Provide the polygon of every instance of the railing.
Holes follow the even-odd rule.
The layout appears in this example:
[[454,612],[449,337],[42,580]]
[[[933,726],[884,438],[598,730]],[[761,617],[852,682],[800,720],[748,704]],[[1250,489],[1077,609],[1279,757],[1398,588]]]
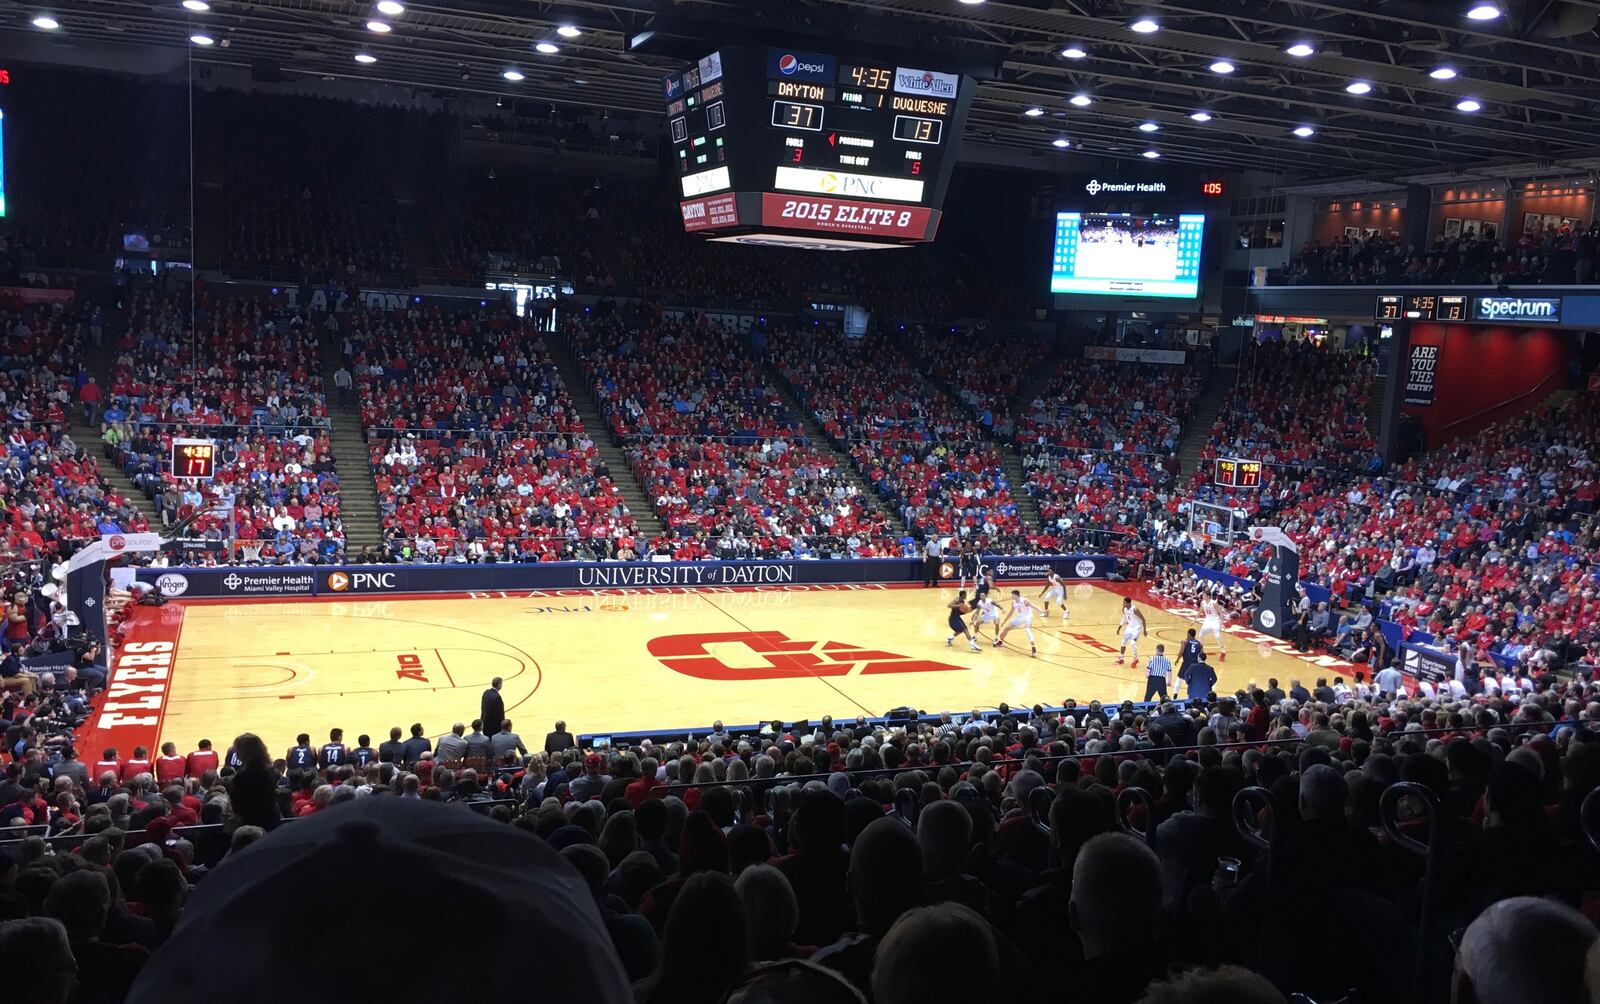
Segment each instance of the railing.
[[1512,406],[1531,397],[1542,393],[1547,394],[1551,392],[1551,383],[1566,376],[1564,367],[1553,371],[1530,390],[1492,405],[1442,426],[1440,430],[1440,439],[1446,439],[1450,430],[1482,418],[1492,413]]

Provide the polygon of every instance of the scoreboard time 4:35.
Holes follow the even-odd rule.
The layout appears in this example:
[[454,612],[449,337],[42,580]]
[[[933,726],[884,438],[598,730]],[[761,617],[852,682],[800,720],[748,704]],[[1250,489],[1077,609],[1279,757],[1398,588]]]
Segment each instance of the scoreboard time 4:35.
[[723,240],[843,249],[899,246],[933,239],[966,113],[976,89],[971,77],[891,60],[843,60],[834,55],[779,48],[738,47],[719,51],[665,80],[668,124],[679,180],[685,229]]

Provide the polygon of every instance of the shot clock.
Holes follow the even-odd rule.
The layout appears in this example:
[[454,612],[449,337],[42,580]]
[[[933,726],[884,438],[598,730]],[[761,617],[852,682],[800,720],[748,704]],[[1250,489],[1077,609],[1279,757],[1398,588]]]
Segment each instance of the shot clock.
[[171,471],[173,477],[189,479],[208,480],[215,478],[216,448],[214,441],[199,439],[182,439],[176,438],[172,441],[171,452]]
[[1263,472],[1263,465],[1261,461],[1235,458],[1218,458],[1215,462],[1214,483],[1219,487],[1253,489],[1261,486]]

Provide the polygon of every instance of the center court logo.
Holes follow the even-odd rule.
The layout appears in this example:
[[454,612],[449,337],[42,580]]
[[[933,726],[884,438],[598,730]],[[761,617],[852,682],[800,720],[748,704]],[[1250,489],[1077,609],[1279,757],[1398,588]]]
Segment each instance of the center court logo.
[[[966,667],[860,647],[846,642],[793,640],[777,630],[671,635],[651,639],[646,648],[669,669],[699,679],[722,682],[826,677],[896,673],[960,671]],[[721,656],[707,650],[710,645],[743,647],[746,651],[734,656],[742,665],[728,665]],[[752,656],[766,664],[749,665]]]

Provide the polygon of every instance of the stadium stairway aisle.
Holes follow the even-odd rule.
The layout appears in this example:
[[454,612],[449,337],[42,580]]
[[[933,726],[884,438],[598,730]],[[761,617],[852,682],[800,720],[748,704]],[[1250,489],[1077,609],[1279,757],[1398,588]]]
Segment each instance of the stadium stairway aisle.
[[582,422],[611,475],[644,539],[652,540],[663,535],[664,530],[654,511],[653,503],[636,478],[614,434],[599,412],[577,356],[563,337],[551,335],[547,340],[552,357]]
[[1207,375],[1205,387],[1178,448],[1179,461],[1182,475],[1192,474],[1196,468],[1227,393],[1237,378],[1237,366],[1219,365],[1211,368]]
[[902,537],[908,533],[902,518],[873,486],[863,478],[851,459],[836,448],[831,438],[813,419],[777,368],[768,362],[762,365],[770,384],[777,392],[786,407],[797,419],[804,434],[812,447],[830,457],[835,467],[855,485],[861,498],[865,499],[873,510],[884,513],[894,531]]
[[[99,461],[101,475],[114,491],[129,500],[130,504],[144,516],[153,530],[161,528],[161,517],[152,499],[126,476],[115,461],[105,456],[100,427],[87,425],[83,420],[82,408],[75,400],[69,409],[69,433],[74,443]],[[100,348],[86,347],[83,356],[84,366],[104,388],[111,385],[110,377],[116,357],[112,336],[108,333],[105,344]]]
[[347,556],[352,558],[366,547],[383,548],[383,536],[368,447],[360,419],[360,412],[353,394],[351,403],[342,408],[338,406],[333,376],[339,366],[339,345],[336,336],[325,336],[320,344],[324,384],[328,398],[331,428],[329,437],[335,469],[339,479],[340,511],[345,535]]
[[1371,393],[1366,410],[1367,414],[1367,423],[1369,430],[1375,439],[1380,436],[1383,412],[1386,377],[1382,375],[1375,375],[1373,379]]

